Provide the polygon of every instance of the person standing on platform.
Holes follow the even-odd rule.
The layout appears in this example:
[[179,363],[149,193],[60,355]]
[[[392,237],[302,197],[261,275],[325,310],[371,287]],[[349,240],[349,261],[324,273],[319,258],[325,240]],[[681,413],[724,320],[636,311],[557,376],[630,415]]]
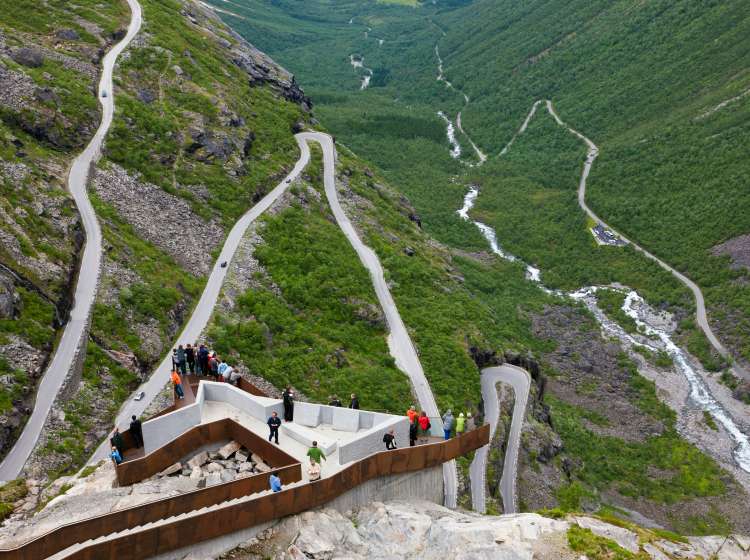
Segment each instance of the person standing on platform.
[[279,427],[281,426],[281,420],[278,416],[276,411],[273,411],[267,422],[270,432],[268,438],[268,442],[272,441],[272,438],[275,438],[275,442],[278,446],[279,443],[278,434]]
[[172,371],[171,376],[172,381],[174,385],[174,388],[178,398],[181,400],[184,399],[184,392],[181,384],[181,380],[180,376],[177,371]]
[[141,448],[144,444],[141,421],[137,417],[136,415],[132,415],[132,419],[130,425],[130,433],[134,441],[136,448]]
[[351,395],[351,399],[350,403],[349,408],[354,409],[359,409],[360,407],[358,397],[353,392]]
[[189,371],[191,375],[195,373],[195,364],[196,360],[195,349],[190,343],[188,343],[185,351],[186,359]]
[[288,385],[282,395],[283,399],[284,413],[284,421],[289,422],[293,421],[294,398],[294,394],[290,386]]

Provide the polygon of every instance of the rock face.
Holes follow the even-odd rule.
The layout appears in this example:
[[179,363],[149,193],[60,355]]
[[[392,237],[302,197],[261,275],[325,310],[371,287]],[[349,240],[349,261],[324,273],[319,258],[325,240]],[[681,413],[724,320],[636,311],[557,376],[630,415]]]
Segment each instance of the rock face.
[[689,544],[658,540],[641,549],[635,532],[589,517],[577,517],[564,520],[551,519],[535,514],[522,514],[503,516],[485,516],[455,511],[427,502],[396,502],[373,503],[347,515],[328,509],[304,513],[284,520],[243,545],[218,558],[244,560],[263,557],[288,560],[319,559],[386,560],[406,558],[418,560],[443,559],[531,560],[536,559],[563,560],[580,560],[581,552],[570,549],[567,532],[574,524],[591,531],[591,538],[597,535],[610,540],[641,558],[659,559],[672,557],[679,558],[715,558],[725,560],[746,558],[750,544],[743,537],[734,536],[727,539],[711,537],[691,538]]
[[114,165],[105,170],[97,170],[93,183],[98,194],[104,201],[113,206],[124,220],[131,224],[139,236],[149,241],[166,252],[187,270],[199,274],[208,274],[212,260],[211,251],[220,244],[224,234],[223,228],[214,221],[207,222],[193,212],[189,203],[184,199],[170,194],[154,185],[140,181],[118,166]]

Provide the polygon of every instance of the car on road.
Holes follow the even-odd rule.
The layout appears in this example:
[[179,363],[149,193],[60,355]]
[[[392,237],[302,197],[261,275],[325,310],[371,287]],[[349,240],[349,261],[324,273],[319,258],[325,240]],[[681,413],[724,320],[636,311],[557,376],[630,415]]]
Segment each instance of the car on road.
[[101,93],[101,97],[104,98],[106,98],[108,95],[107,91],[105,90],[104,89]]
[[145,396],[145,391],[139,391],[134,398],[134,401],[138,401],[142,400]]

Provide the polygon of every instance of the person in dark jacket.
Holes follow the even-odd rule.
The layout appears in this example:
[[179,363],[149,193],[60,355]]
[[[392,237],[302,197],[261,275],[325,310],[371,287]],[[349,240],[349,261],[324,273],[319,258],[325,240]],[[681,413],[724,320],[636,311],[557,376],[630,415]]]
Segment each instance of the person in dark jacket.
[[177,364],[179,371],[182,375],[186,375],[187,370],[186,365],[186,355],[184,347],[180,344],[177,349],[176,354],[176,358]]
[[414,446],[416,445],[417,435],[417,427],[418,425],[416,420],[410,424],[409,430],[409,434],[410,446]]
[[142,425],[140,420],[135,416],[137,415],[132,415],[132,420],[130,424],[130,433],[137,449],[143,447],[144,442],[143,440]]
[[195,374],[195,350],[192,345],[188,343],[185,350],[186,359],[189,370],[191,374]]
[[268,438],[268,442],[272,441],[272,438],[275,438],[275,443],[278,444],[279,443],[278,434],[279,427],[281,426],[281,420],[278,416],[276,411],[273,411],[267,422],[270,429],[270,432]]
[[123,456],[125,447],[124,445],[124,441],[120,433],[118,428],[116,427],[111,438],[110,442],[113,447],[117,448],[121,456]]
[[360,408],[359,403],[359,401],[356,395],[357,394],[352,393],[351,395],[351,399],[350,403],[349,408],[354,409],[358,409]]
[[340,399],[335,395],[334,394],[331,398],[330,396],[329,406],[342,407],[342,403]]
[[199,375],[208,375],[208,360],[209,352],[205,345],[201,344],[198,351],[198,361]]
[[294,394],[290,386],[287,386],[284,391],[282,395],[283,399],[284,413],[284,420],[288,422],[294,421],[293,420],[294,398]]
[[386,445],[386,450],[393,450],[397,449],[395,438],[395,434],[393,428],[383,435],[383,441]]

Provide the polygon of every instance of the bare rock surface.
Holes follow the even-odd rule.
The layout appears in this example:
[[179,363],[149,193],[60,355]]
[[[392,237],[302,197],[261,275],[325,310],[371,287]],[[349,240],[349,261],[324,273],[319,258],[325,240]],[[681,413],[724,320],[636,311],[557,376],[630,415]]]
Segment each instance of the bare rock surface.
[[750,270],[750,234],[745,234],[730,239],[725,242],[715,246],[711,249],[710,253],[717,256],[724,255],[729,256],[732,262],[734,268],[744,267]]
[[149,241],[166,252],[187,270],[197,275],[204,275],[209,272],[212,262],[211,251],[221,244],[224,236],[224,229],[215,221],[207,222],[195,214],[187,201],[182,198],[172,195],[155,185],[138,180],[122,168],[114,164],[103,170],[98,168],[93,180],[94,188],[102,200],[115,207],[119,215],[133,227],[139,236]]

